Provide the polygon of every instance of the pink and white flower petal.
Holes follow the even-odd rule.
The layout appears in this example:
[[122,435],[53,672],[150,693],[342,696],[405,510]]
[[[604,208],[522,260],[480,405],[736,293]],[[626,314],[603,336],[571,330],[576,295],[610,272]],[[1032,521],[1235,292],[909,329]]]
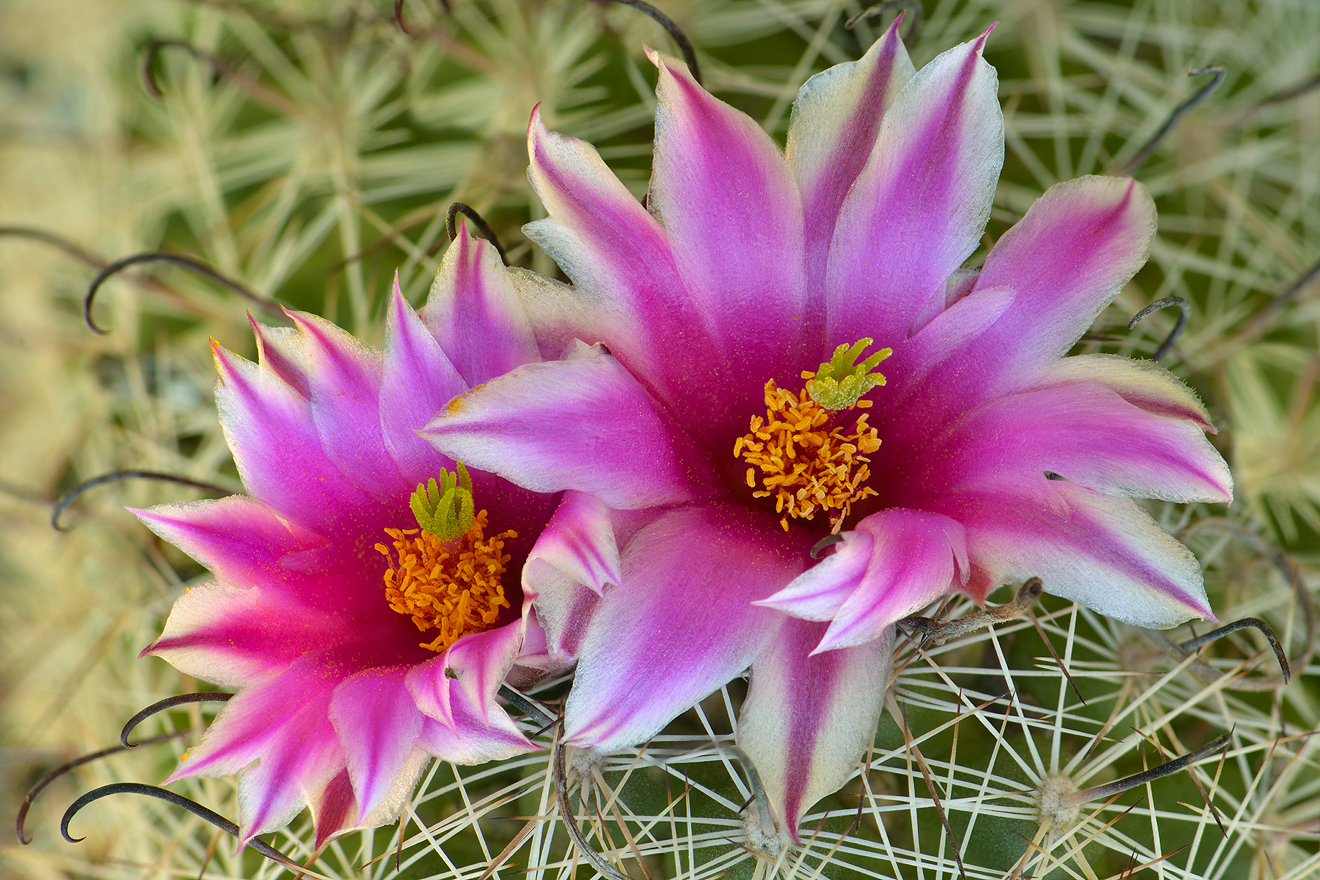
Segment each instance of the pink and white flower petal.
[[[542,532],[528,557],[528,562],[539,560],[562,572],[578,583],[588,586],[598,594],[602,594],[607,586],[621,584],[620,557],[608,507],[596,497],[583,492],[567,491],[564,495],[559,507]],[[524,589],[530,586],[524,577]]]
[[358,815],[367,816],[376,811],[397,787],[400,779],[414,762],[412,756],[420,737],[424,717],[415,704],[403,681],[411,666],[393,666],[365,670],[346,679],[335,688],[329,704],[328,717],[339,739],[356,800]]
[[281,516],[326,536],[338,531],[344,522],[379,508],[371,498],[347,480],[326,455],[313,421],[310,402],[272,373],[213,344],[213,351],[219,375],[216,396],[221,422],[241,478],[251,498],[267,503]]
[[569,360],[526,365],[455,400],[422,433],[446,455],[543,494],[572,489],[592,494],[611,507],[629,509],[691,501],[717,484],[707,459],[614,358],[595,350]]
[[803,813],[822,797],[838,789],[856,770],[860,759],[874,739],[887,684],[893,632],[859,646],[812,655],[812,649],[823,637],[825,624],[789,619],[778,631],[768,648],[754,663],[748,693],[738,720],[737,743],[756,767],[780,832],[799,842],[798,826]]
[[309,807],[312,814],[316,834],[314,848],[318,853],[324,844],[339,834],[359,826],[356,802],[348,772],[345,767],[318,792],[309,794]]
[[981,386],[989,392],[1022,389],[1067,352],[1147,259],[1156,227],[1155,205],[1144,187],[1131,179],[1090,176],[1055,184],[1040,197],[1020,221],[1000,238],[988,255],[971,297],[986,289],[1008,288],[1017,293],[1013,304],[1002,319],[957,357],[978,363]]
[[784,535],[773,520],[732,506],[700,506],[669,512],[633,537],[623,550],[623,587],[608,591],[598,604],[581,647],[574,685],[566,702],[565,737],[571,743],[610,752],[646,740],[682,712],[743,671],[758,657],[784,618],[775,611],[752,604],[790,581],[800,570],[808,548],[803,537]]
[[863,334],[890,346],[912,335],[944,308],[946,281],[977,248],[986,223],[1003,160],[1003,119],[997,99],[997,73],[980,57],[989,33],[945,52],[915,74],[886,111],[869,162],[853,184],[841,208],[830,249],[826,286],[828,298],[828,345],[854,342]]
[[456,764],[470,765],[506,759],[538,750],[537,746],[529,741],[503,709],[492,712],[490,724],[479,723],[469,707],[461,706],[456,711],[454,728],[432,718],[425,719],[419,745],[425,752]]
[[575,661],[588,631],[590,622],[601,599],[601,594],[542,558],[530,558],[523,569],[523,584],[536,593],[535,608],[545,634],[545,650],[551,660],[558,664],[568,665]]
[[438,477],[440,468],[454,469],[453,462],[418,435],[419,428],[427,423],[434,414],[452,399],[468,390],[468,386],[428,328],[402,296],[396,275],[387,320],[383,375],[379,398],[379,418],[386,448],[410,483]]
[[226,776],[246,769],[239,786],[241,842],[287,823],[346,766],[337,735],[326,714],[333,690],[342,678],[343,670],[318,653],[302,657],[279,676],[247,688],[230,700],[196,745],[188,751],[166,783],[190,776]]
[[970,571],[963,525],[947,517],[918,510],[891,508],[862,519],[835,552],[840,561],[833,565],[834,557],[826,558],[762,604],[808,620],[831,620],[829,627],[813,654],[863,644],[888,634],[896,622],[965,584]]
[[1043,388],[1085,381],[1103,384],[1128,402],[1152,414],[1191,421],[1209,433],[1217,433],[1204,406],[1186,384],[1156,362],[1129,358],[1110,354],[1084,354],[1063,358],[1047,368],[1034,387]]
[[[448,675],[448,670],[453,670],[453,683],[463,691],[468,705],[472,706],[479,718],[488,722],[496,693],[521,653],[524,636],[525,622],[522,617],[507,624],[483,632],[471,633],[460,638],[441,659]],[[530,613],[530,603],[524,603],[523,615]],[[428,665],[441,665],[433,661]]]
[[[800,333],[805,300],[803,211],[795,180],[776,144],[752,119],[711,96],[695,82],[683,64],[651,50],[647,54],[658,69],[655,147],[649,206],[665,228],[678,273],[685,280],[696,310],[713,321],[724,364],[738,366],[725,378],[725,392],[735,401],[759,401],[766,378],[783,366],[786,346]],[[735,404],[728,409],[743,421],[747,415]],[[747,386],[741,394],[728,385]]]
[[793,617],[814,621],[827,621],[833,618],[843,604],[860,586],[872,562],[875,551],[873,536],[869,530],[857,529],[839,534],[831,552],[818,562],[808,568],[780,590],[755,604],[778,610]]
[[1039,576],[1046,591],[1078,602],[1119,621],[1152,628],[1169,628],[1196,617],[1214,620],[1204,588],[1200,566],[1190,551],[1157,525],[1145,511],[1129,498],[1105,495],[1064,482],[1052,482],[1047,485],[1063,509],[1044,508],[1034,495],[1015,496],[1006,491],[995,493],[959,493],[939,500],[937,507],[964,525],[973,572],[966,591],[978,598],[999,585]]
[[311,414],[327,457],[350,483],[367,492],[384,506],[390,507],[416,487],[404,480],[386,447],[380,419],[380,393],[383,370],[380,353],[369,348],[335,325],[314,315],[294,312],[289,314],[305,337],[308,356]]
[[540,361],[539,352],[527,317],[495,248],[487,242],[470,236],[465,222],[460,225],[459,237],[447,251],[431,289],[427,303],[421,310],[421,318],[435,336],[446,355],[469,386],[476,386],[526,363]]
[[279,577],[281,562],[285,555],[325,545],[324,538],[280,517],[268,506],[245,496],[231,496],[219,499],[162,505],[147,510],[129,509],[154,533],[182,550],[226,583],[240,587],[251,587],[267,583],[274,576]]
[[529,177],[549,216],[524,226],[524,233],[550,255],[574,283],[580,295],[598,309],[595,319],[581,332],[598,336],[583,341],[607,343],[613,353],[639,375],[650,376],[662,398],[672,404],[683,402],[710,411],[722,402],[713,387],[689,381],[692,375],[710,374],[718,370],[719,360],[710,356],[721,351],[710,316],[699,311],[697,299],[676,265],[666,230],[650,215],[613,174],[589,144],[548,131],[537,109],[532,116],[527,136],[530,158]]
[[262,325],[249,313],[248,317],[254,333],[258,356],[258,362],[262,368],[270,371],[304,397],[310,397],[307,375],[308,370],[307,355],[301,332],[295,327],[273,327]]
[[225,687],[240,687],[272,679],[285,671],[302,656],[319,651],[328,645],[350,643],[373,633],[342,615],[320,613],[282,593],[255,588],[243,589],[216,581],[206,581],[188,588],[175,604],[161,636],[142,652],[162,657],[181,671]]
[[406,686],[415,704],[424,715],[455,727],[455,705],[460,701],[472,707],[480,719],[487,718],[496,692],[513,665],[521,649],[524,625],[521,618],[486,632],[464,635],[442,655],[412,668],[406,678]]
[[940,475],[931,479],[932,491],[978,490],[1001,484],[1020,485],[1039,479],[1046,472],[1055,473],[1072,482],[1101,492],[1182,502],[1231,502],[1233,481],[1226,464],[1193,420],[1150,414],[1100,383],[1078,382],[1000,397],[964,419],[948,442],[931,452],[941,456]]
[[[885,111],[916,72],[898,34],[901,15],[858,61],[836,65],[806,80],[795,101],[787,132],[786,159],[796,178],[803,204],[808,291],[822,291],[828,250],[843,199],[870,159]],[[821,320],[825,307],[824,300],[810,303],[804,311],[803,320]]]

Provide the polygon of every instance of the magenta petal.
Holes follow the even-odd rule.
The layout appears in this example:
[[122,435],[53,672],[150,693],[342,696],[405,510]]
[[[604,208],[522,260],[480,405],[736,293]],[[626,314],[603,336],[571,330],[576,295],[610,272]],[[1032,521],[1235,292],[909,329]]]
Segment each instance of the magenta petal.
[[861,646],[807,656],[823,634],[824,625],[789,619],[780,629],[766,651],[753,665],[749,690],[738,720],[737,743],[756,767],[779,829],[799,842],[798,825],[803,813],[822,797],[838,789],[856,770],[860,759],[874,738],[888,678],[893,636],[886,635]]
[[213,349],[219,375],[216,393],[221,422],[245,487],[252,498],[270,504],[281,516],[304,525],[321,534],[330,534],[344,521],[378,509],[376,503],[349,482],[327,456],[315,428],[309,402],[272,373],[230,353],[216,345]]
[[322,650],[327,644],[340,644],[357,640],[361,632],[352,619],[340,614],[322,614],[276,591],[265,591],[258,588],[242,589],[212,580],[191,586],[176,602],[161,636],[144,652],[162,657],[182,671],[223,686],[239,687],[275,677],[305,654]]
[[1087,354],[1064,358],[1048,367],[1035,387],[1043,388],[1083,381],[1102,384],[1130,403],[1152,414],[1190,421],[1209,433],[1217,433],[1210,422],[1208,412],[1190,389],[1174,375],[1150,360],[1138,360],[1110,354]]
[[525,488],[546,493],[572,489],[590,493],[612,507],[628,509],[675,503],[692,499],[698,490],[716,484],[704,455],[698,452],[622,366],[610,356],[594,351],[570,360],[526,365],[477,389],[452,403],[423,432],[442,452],[473,467],[495,473]]
[[776,144],[752,119],[711,96],[694,81],[684,65],[651,51],[649,56],[659,70],[655,146],[649,205],[666,229],[679,274],[685,279],[695,308],[713,322],[726,363],[739,365],[727,381],[753,385],[743,393],[732,392],[735,399],[757,399],[766,378],[781,369],[787,345],[799,336],[805,298],[803,213],[796,183]]
[[562,502],[538,539],[529,556],[529,561],[541,560],[579,583],[587,586],[599,594],[608,586],[621,584],[619,551],[612,527],[609,508],[596,497],[581,492],[570,491],[565,493]]
[[[896,19],[886,33],[858,61],[837,65],[806,80],[795,101],[787,135],[786,160],[796,176],[802,197],[805,222],[808,290],[822,291],[829,245],[844,197],[869,160],[886,110],[916,72],[898,35],[900,19]],[[824,300],[810,303],[803,316],[804,320],[823,320]]]
[[337,835],[355,826],[358,818],[356,802],[348,772],[344,769],[333,778],[316,797],[312,798],[309,804],[313,815],[316,833],[314,848],[318,853],[325,843]]
[[490,714],[489,724],[480,720],[471,706],[461,699],[455,706],[453,727],[432,718],[425,719],[419,743],[421,748],[443,760],[459,764],[476,764],[496,760],[502,760],[537,750],[537,746],[528,740],[502,708],[496,708]]
[[1046,592],[1077,601],[1114,619],[1144,627],[1169,628],[1195,617],[1214,619],[1205,592],[1199,564],[1189,550],[1162,529],[1129,498],[1103,495],[1063,481],[1046,484],[1058,506],[1044,506],[1037,495],[1014,496],[1002,491],[995,493],[962,493],[938,500],[941,511],[965,525],[973,574],[967,590],[977,597],[1000,585],[1040,576]]
[[873,336],[880,345],[896,345],[921,327],[944,308],[946,281],[978,246],[989,212],[1003,158],[1003,121],[996,94],[997,73],[980,57],[987,35],[947,51],[914,75],[886,112],[869,162],[844,200],[830,249],[826,288],[828,292],[828,341],[833,345]]
[[190,776],[224,776],[247,768],[239,784],[239,801],[243,844],[258,834],[286,824],[346,767],[337,736],[326,715],[332,691],[343,673],[337,669],[327,669],[326,658],[315,654],[306,656],[276,678],[246,689],[229,701],[195,747],[189,750],[167,782]]
[[873,541],[873,558],[857,588],[836,612],[815,653],[854,646],[887,637],[896,622],[966,584],[970,571],[964,526],[948,517],[921,511],[892,508],[863,519],[856,528],[870,533]]
[[523,621],[519,619],[494,629],[463,636],[441,656],[413,668],[406,677],[406,686],[419,710],[427,716],[452,727],[456,725],[455,707],[461,703],[469,706],[479,720],[488,719],[494,695],[516,660],[522,645]]
[[409,666],[365,670],[347,679],[337,686],[330,702],[328,716],[340,741],[360,816],[370,816],[402,783],[410,788],[415,779],[404,778],[421,732],[423,718],[404,685]]
[[253,329],[258,355],[258,361],[262,368],[270,371],[304,397],[310,397],[307,373],[307,353],[301,333],[295,327],[271,327],[259,324],[249,313],[249,321]]
[[324,545],[325,539],[277,516],[269,507],[244,496],[232,496],[221,499],[162,505],[146,510],[131,510],[145,525],[162,538],[177,546],[228,584],[245,588],[267,583],[285,555]]
[[416,487],[404,480],[386,448],[380,418],[381,359],[379,353],[369,349],[349,334],[324,319],[304,313],[289,313],[306,340],[313,419],[327,456],[350,483],[370,493],[379,502],[392,509]]
[[539,361],[539,353],[528,321],[506,270],[493,246],[469,235],[463,222],[458,237],[446,253],[421,316],[450,360],[469,386],[475,386],[524,364]]
[[640,205],[588,144],[547,130],[537,109],[528,128],[529,177],[549,216],[526,226],[523,231],[553,257],[591,307],[580,310],[585,322],[577,336],[588,343],[603,342],[629,368],[652,378],[660,396],[669,403],[696,406],[713,413],[724,405],[714,388],[689,381],[692,375],[719,372],[721,346],[715,343],[710,318],[697,308],[698,300],[677,268],[666,230]]
[[536,594],[535,605],[538,618],[544,628],[546,644],[545,649],[550,659],[558,663],[569,664],[576,660],[589,627],[589,622],[601,600],[600,594],[545,560],[534,558],[528,560],[523,571],[524,589]]
[[783,618],[774,611],[751,605],[797,575],[807,548],[801,536],[786,536],[773,525],[736,508],[702,507],[670,512],[632,538],[623,552],[623,587],[608,591],[598,606],[581,649],[575,680],[566,705],[565,736],[570,742],[607,751],[639,743],[658,732],[668,721],[746,669],[759,654]]
[[1057,474],[1072,482],[1103,492],[1178,501],[1231,502],[1232,479],[1222,458],[1207,441],[1199,425],[1189,419],[1150,414],[1100,383],[1082,381],[1001,397],[963,420],[943,451],[941,473],[933,482],[946,492],[950,486],[977,490],[1004,483],[1022,485],[1040,479],[1045,472]]
[[892,508],[862,519],[851,533],[846,533],[834,553],[812,567],[776,594],[759,603],[808,620],[831,620],[830,625],[815,653],[863,644],[887,634],[896,622],[966,583],[970,568],[962,525],[942,515],[913,510]]
[[980,363],[978,380],[988,389],[1017,390],[1029,385],[1040,372],[1063,356],[1147,259],[1156,225],[1154,204],[1143,186],[1131,180],[1091,176],[1056,184],[1038,199],[1025,216],[994,245],[979,276],[973,298],[983,289],[1009,288],[1016,293],[1013,305],[1000,321],[958,355],[960,360]]
[[491,705],[498,690],[521,652],[525,625],[522,618],[487,631],[463,636],[450,648],[443,659],[445,667],[456,677],[451,680],[463,690],[468,704],[472,706],[480,719],[489,721]]
[[385,445],[410,485],[438,477],[440,468],[453,469],[453,463],[418,434],[436,412],[456,396],[468,390],[468,386],[416,312],[407,304],[398,288],[397,276],[387,318],[383,379],[380,391],[380,419]]
[[797,618],[815,621],[830,621],[853,592],[858,589],[870,566],[875,552],[873,539],[869,530],[859,529],[838,534],[839,541],[823,559],[810,567],[782,589],[755,604],[775,609]]

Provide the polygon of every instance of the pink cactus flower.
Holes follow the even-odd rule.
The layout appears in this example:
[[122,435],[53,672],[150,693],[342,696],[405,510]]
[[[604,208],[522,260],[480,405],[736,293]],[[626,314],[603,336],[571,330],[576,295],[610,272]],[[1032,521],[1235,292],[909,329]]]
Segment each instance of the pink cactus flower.
[[530,178],[549,215],[525,229],[567,272],[573,287],[519,276],[540,340],[563,349],[557,361],[525,365],[469,394],[430,424],[426,434],[445,452],[540,492],[575,490],[630,515],[621,538],[621,580],[610,586],[558,576],[539,580],[537,607],[556,656],[578,659],[564,730],[569,742],[606,751],[642,742],[715,688],[752,670],[737,732],[769,795],[778,834],[796,840],[803,811],[847,779],[876,731],[896,621],[957,590],[979,601],[1000,585],[1039,575],[1048,590],[1123,621],[1157,628],[1211,615],[1198,562],[1132,499],[1229,502],[1231,475],[1205,437],[1209,416],[1186,386],[1152,362],[1068,351],[1147,258],[1156,223],[1152,198],[1134,180],[1090,177],[1055,185],[991,249],[978,270],[964,267],[982,240],[1003,159],[1004,139],[995,72],[980,56],[989,32],[914,71],[894,24],[863,58],[813,76],[798,94],[784,152],[749,118],[706,93],[679,63],[652,53],[659,75],[654,164],[647,208],[637,202],[589,144],[550,132],[535,112],[529,128]]
[[309,804],[315,817],[317,846],[345,830],[389,822],[406,801],[427,758],[474,764],[535,749],[495,698],[497,689],[516,668],[545,664],[544,639],[519,575],[535,541],[554,548],[556,527],[545,529],[557,499],[518,488],[489,473],[464,468],[417,435],[420,428],[453,398],[492,377],[540,358],[529,325],[493,248],[464,234],[448,253],[427,306],[415,313],[394,286],[384,352],[372,350],[326,320],[293,312],[293,329],[255,326],[259,366],[214,345],[220,418],[248,494],[136,512],[147,526],[209,568],[215,578],[192,587],[178,600],[161,637],[145,650],[206,681],[239,690],[170,778],[239,774],[241,841],[283,825]]

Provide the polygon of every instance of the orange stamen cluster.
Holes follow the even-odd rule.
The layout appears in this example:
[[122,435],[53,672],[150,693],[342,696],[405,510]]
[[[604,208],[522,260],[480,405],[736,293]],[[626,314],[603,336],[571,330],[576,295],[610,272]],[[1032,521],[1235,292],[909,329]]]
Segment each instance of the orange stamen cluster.
[[378,543],[374,547],[388,559],[390,565],[384,576],[387,600],[394,611],[409,616],[420,632],[439,631],[435,638],[420,645],[436,652],[446,651],[461,635],[485,631],[497,622],[501,609],[511,607],[503,591],[502,576],[511,557],[503,552],[505,540],[516,537],[516,531],[507,531],[487,539],[483,535],[489,517],[483,509],[476,516],[470,528],[455,539],[446,541],[434,534],[417,529],[385,529],[394,542],[392,548]]
[[[781,525],[787,532],[789,517],[810,520],[820,511],[831,513],[832,532],[838,532],[853,503],[878,493],[864,485],[870,474],[867,456],[881,446],[877,431],[867,424],[867,414],[861,414],[847,426],[832,425],[840,412],[824,408],[805,389],[800,395],[777,387],[772,379],[765,384],[766,417],[755,416],[751,420],[749,433],[735,440],[734,455],[748,462],[746,484],[756,490],[758,470],[762,488],[753,493],[755,497],[775,497],[776,512],[783,514]],[[868,409],[872,402],[858,399],[849,408]],[[817,374],[804,373],[806,379]]]

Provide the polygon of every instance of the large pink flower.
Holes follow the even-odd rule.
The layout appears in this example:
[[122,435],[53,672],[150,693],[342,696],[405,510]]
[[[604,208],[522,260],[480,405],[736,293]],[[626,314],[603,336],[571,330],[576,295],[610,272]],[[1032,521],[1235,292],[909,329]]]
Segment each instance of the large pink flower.
[[1208,415],[1186,387],[1153,363],[1105,355],[1064,356],[1147,257],[1156,222],[1152,199],[1133,180],[1090,177],[1053,186],[994,247],[977,271],[962,268],[982,240],[1003,158],[1003,126],[994,71],[980,56],[986,37],[954,48],[915,73],[894,27],[861,60],[816,75],[800,90],[783,153],[752,120],[705,93],[680,64],[660,56],[655,156],[647,210],[630,195],[588,144],[549,132],[535,113],[529,129],[530,177],[549,214],[526,230],[571,277],[574,287],[518,276],[543,342],[563,345],[560,360],[524,366],[468,395],[426,431],[441,449],[538,491],[577,490],[629,515],[617,589],[546,577],[537,604],[553,651],[579,661],[565,721],[569,741],[608,750],[645,740],[683,709],[751,667],[738,735],[768,790],[780,830],[794,836],[803,810],[844,781],[876,731],[895,621],[958,589],[979,600],[998,585],[1039,575],[1048,590],[1125,621],[1159,628],[1210,615],[1197,561],[1131,498],[1227,502],[1231,497],[1230,473],[1204,436]]
[[474,764],[534,749],[494,697],[513,667],[544,662],[544,638],[519,583],[522,566],[537,539],[553,550],[570,515],[543,533],[557,499],[527,491],[474,468],[466,498],[476,503],[452,535],[422,533],[409,499],[420,484],[462,472],[417,433],[450,400],[486,380],[540,357],[525,316],[492,247],[463,235],[450,251],[420,316],[393,290],[384,353],[369,349],[326,320],[291,313],[294,329],[257,326],[260,366],[215,346],[221,421],[248,495],[138,511],[143,523],[211,569],[215,579],[190,588],[177,602],[162,635],[147,651],[202,679],[239,690],[171,777],[243,773],[239,788],[242,840],[282,825],[309,803],[316,822],[317,844],[349,828],[380,824],[397,815],[427,757]]

